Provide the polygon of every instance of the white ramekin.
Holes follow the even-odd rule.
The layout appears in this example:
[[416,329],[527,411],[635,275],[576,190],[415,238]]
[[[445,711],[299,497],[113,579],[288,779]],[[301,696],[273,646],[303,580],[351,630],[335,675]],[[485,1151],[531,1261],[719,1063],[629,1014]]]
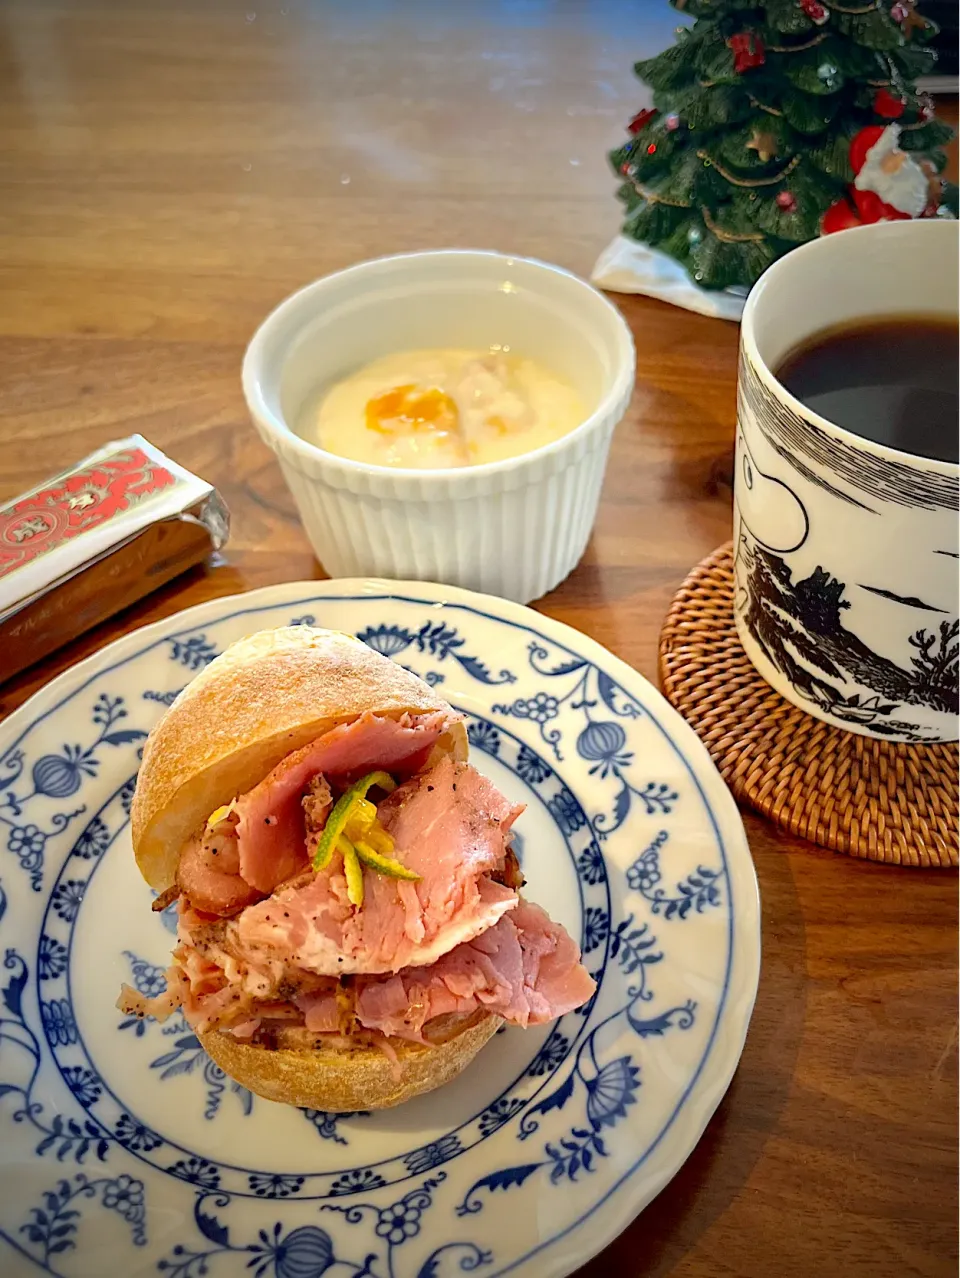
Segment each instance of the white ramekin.
[[[581,557],[593,528],[612,431],[625,412],[634,384],[634,349],[629,329],[617,310],[591,286],[561,269],[535,261],[488,252],[452,250],[401,255],[364,263],[310,284],[281,303],[261,325],[245,352],[242,388],[260,436],[276,454],[316,554],[330,576],[371,576],[438,581],[526,602],[545,593],[567,576]],[[497,463],[453,470],[401,470],[358,463],[329,453],[299,437],[294,428],[319,389],[373,359],[392,352],[425,348],[488,348],[496,344],[539,361],[574,384],[590,412],[571,434],[533,452]]]

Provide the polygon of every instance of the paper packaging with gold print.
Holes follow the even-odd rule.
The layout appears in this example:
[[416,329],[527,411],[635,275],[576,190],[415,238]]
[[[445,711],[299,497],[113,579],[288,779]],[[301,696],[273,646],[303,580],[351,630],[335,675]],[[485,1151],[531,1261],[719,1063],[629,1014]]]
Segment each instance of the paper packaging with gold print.
[[215,488],[172,461],[140,435],[109,443],[64,472],[0,507],[0,677],[3,681],[206,558],[226,542],[229,526],[228,511]]

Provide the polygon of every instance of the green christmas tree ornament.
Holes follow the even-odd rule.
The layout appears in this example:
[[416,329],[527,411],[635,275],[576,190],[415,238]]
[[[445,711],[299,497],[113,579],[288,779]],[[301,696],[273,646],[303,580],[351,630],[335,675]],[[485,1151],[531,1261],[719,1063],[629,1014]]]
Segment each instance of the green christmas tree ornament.
[[[670,290],[710,291],[698,309],[734,317],[747,290],[772,262],[798,244],[848,226],[901,218],[957,216],[957,189],[940,178],[946,161],[943,146],[953,133],[934,117],[931,100],[916,88],[916,78],[931,71],[936,55],[925,45],[938,29],[917,12],[914,0],[780,0],[747,5],[741,0],[670,0],[695,20],[692,27],[679,29],[676,44],[635,67],[638,77],[653,90],[654,106],[639,112],[628,124],[629,138],[609,158],[622,182],[618,194],[625,207],[619,257],[614,245],[599,261],[594,278],[612,288],[632,247],[670,286],[634,289],[692,305]],[[727,289],[730,303],[716,297]]]

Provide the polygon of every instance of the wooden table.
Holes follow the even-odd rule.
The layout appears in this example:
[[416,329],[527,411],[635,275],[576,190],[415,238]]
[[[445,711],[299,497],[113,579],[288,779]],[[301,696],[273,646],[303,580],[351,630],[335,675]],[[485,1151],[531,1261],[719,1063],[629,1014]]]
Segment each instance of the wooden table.
[[[266,311],[296,286],[350,262],[395,251],[453,245],[509,248],[585,272],[619,222],[604,154],[644,99],[630,64],[670,42],[676,15],[660,0],[585,0],[548,4],[463,0],[339,4],[284,0],[165,0],[157,4],[26,0],[0,5],[0,501],[8,498],[108,439],[139,431],[223,490],[234,520],[224,561],[185,578],[0,690],[0,712],[9,712],[53,675],[125,631],[211,597],[287,580],[321,577],[275,463],[249,426],[238,383],[242,348]],[[582,1274],[889,1278],[957,1272],[957,883],[954,874],[881,868],[821,852],[745,816],[763,899],[763,976],[740,1072],[693,1156],[656,1202]],[[537,608],[580,629],[655,680],[658,628],[688,568],[729,536],[737,326],[639,299],[618,299],[637,339],[637,394],[616,438],[597,527],[581,567]]]

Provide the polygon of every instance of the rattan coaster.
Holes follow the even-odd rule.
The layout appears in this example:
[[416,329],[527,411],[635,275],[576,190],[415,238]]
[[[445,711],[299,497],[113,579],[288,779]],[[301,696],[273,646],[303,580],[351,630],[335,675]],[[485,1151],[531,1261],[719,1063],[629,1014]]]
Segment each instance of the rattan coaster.
[[773,690],[755,670],[739,643],[733,619],[733,544],[728,542],[691,571],[670,608],[660,638],[660,678],[665,695],[696,730],[737,799],[747,803],[788,831],[830,849],[881,862],[924,867],[958,866],[958,744],[899,744],[874,740],[835,728],[797,709]]

